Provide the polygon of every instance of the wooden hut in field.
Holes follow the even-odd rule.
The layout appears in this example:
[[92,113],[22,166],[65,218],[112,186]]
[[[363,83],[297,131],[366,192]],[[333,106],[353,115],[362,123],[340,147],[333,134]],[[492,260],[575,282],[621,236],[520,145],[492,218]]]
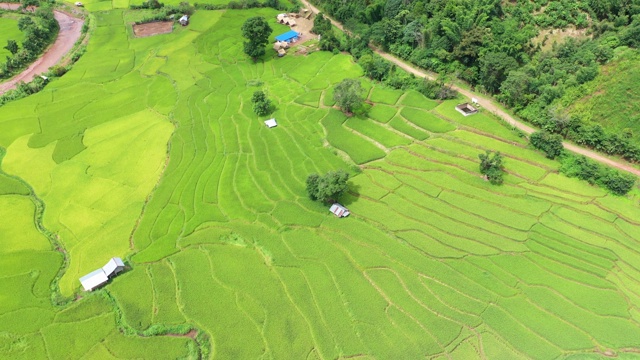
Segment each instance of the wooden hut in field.
[[189,18],[188,15],[184,15],[179,19],[179,23],[183,26],[187,26],[189,22]]

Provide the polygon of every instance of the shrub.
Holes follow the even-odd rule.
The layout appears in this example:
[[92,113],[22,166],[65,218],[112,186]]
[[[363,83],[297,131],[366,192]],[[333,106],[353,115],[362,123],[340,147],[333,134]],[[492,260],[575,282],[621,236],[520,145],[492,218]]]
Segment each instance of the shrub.
[[551,134],[550,132],[542,130],[531,134],[530,138],[530,142],[533,147],[544,152],[547,158],[551,159],[555,159],[556,157],[561,155],[564,149],[562,142],[562,137],[557,134]]

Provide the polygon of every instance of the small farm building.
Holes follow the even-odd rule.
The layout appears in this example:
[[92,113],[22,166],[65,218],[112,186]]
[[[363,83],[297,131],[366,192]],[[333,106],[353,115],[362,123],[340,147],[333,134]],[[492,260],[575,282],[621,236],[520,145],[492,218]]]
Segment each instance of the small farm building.
[[334,203],[330,208],[331,212],[338,217],[345,217],[349,215],[350,214],[349,210],[345,207],[338,203]]
[[109,261],[102,269],[104,272],[108,277],[112,277],[123,271],[125,266],[121,258],[117,257],[115,257],[109,260]]
[[282,24],[284,24],[285,23],[287,18],[288,18],[288,15],[284,13],[282,13],[277,15],[277,21]]
[[278,52],[278,57],[284,57],[282,56],[286,55],[286,51],[283,49],[279,49]]
[[78,7],[83,7],[83,3],[78,1],[79,2],[75,2],[75,6]]
[[96,288],[107,282],[108,278],[102,268],[100,268],[80,278],[80,281],[85,291],[91,291]]
[[281,49],[285,49],[289,47],[289,45],[287,42],[283,41],[276,41],[273,48],[277,51]]
[[267,120],[264,122],[265,124],[268,128],[272,128],[277,126],[277,122],[276,122],[275,118],[274,118]]
[[183,26],[184,26],[188,25],[189,21],[189,19],[187,15],[183,15],[179,20],[179,23]]
[[292,30],[287,32],[280,35],[276,36],[276,40],[281,42],[283,41],[288,43],[297,41],[299,37],[299,33],[295,31]]
[[107,282],[111,278],[123,271],[125,266],[121,258],[115,257],[110,259],[108,263],[101,268],[94,271],[84,276],[79,279],[85,291],[91,291]]
[[478,112],[478,111],[475,107],[468,103],[464,103],[456,106],[456,110],[465,116],[473,115],[474,114]]

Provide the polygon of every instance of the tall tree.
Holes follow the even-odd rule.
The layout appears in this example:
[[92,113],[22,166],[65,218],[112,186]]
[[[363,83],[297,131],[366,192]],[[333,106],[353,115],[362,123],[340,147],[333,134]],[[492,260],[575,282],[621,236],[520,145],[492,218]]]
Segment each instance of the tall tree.
[[362,94],[363,90],[359,80],[355,79],[345,79],[334,87],[334,93],[333,98],[337,105],[346,113],[351,113],[356,108],[362,105],[364,101]]
[[490,183],[495,185],[499,185],[503,183],[503,177],[504,173],[503,160],[502,156],[499,151],[494,153],[488,149],[485,154],[479,154],[478,156],[481,161],[480,166],[480,173],[486,176]]
[[329,203],[337,201],[340,197],[348,188],[347,183],[350,174],[342,170],[332,171],[322,176],[317,174],[310,174],[306,181],[306,190],[311,200],[318,201],[325,203]]
[[244,52],[254,60],[254,62],[260,57],[264,55],[266,51],[265,48],[269,41],[269,37],[273,30],[272,29],[267,22],[264,17],[259,16],[255,17],[252,17],[246,20],[242,27],[242,35],[248,40],[244,44]]

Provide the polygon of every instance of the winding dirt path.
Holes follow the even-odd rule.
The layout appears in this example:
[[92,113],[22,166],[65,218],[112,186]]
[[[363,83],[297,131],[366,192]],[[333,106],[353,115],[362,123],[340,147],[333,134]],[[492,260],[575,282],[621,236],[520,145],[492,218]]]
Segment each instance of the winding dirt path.
[[[58,10],[54,10],[54,16],[59,25],[60,29],[55,41],[46,51],[43,55],[22,72],[6,82],[0,84],[0,96],[7,91],[15,88],[20,81],[29,82],[36,76],[46,71],[52,66],[56,65],[73,47],[75,43],[81,36],[81,31],[84,21],[69,14]],[[0,8],[15,10],[21,5],[12,3],[0,3]]]
[[[452,85],[452,88],[465,96],[469,98],[476,98],[481,107],[501,118],[509,124],[529,135],[538,130],[516,119],[506,112],[491,99],[477,93]],[[625,171],[640,177],[640,170],[626,162],[613,160],[599,153],[576,145],[568,142],[562,142],[566,150],[582,155],[609,166],[620,170]],[[418,68],[400,59],[377,48],[372,46],[372,50],[384,58],[390,61],[406,71],[420,77],[425,77],[431,80],[435,80],[438,75]],[[322,12],[306,0],[300,0],[304,5],[316,13]],[[340,23],[325,15],[325,17],[329,18],[332,24],[344,32],[349,33]]]

